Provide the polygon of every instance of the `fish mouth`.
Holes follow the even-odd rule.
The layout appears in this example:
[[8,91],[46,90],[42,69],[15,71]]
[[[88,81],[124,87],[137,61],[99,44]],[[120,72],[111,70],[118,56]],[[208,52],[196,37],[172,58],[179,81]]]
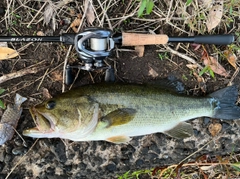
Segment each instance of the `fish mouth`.
[[54,131],[52,127],[53,127],[53,124],[51,120],[43,114],[39,112],[36,108],[33,107],[29,109],[30,112],[35,124],[36,124],[36,127],[24,130],[23,133],[24,136],[27,136],[37,138],[47,137]]

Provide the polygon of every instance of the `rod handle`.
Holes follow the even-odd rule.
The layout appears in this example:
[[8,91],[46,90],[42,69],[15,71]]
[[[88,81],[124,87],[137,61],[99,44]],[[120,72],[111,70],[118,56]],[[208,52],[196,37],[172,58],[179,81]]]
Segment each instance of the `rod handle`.
[[209,44],[222,45],[226,45],[230,44],[234,42],[235,38],[233,34],[223,34],[221,35],[211,35],[195,36],[194,39],[194,43],[203,44]]
[[148,34],[130,33],[122,33],[122,45],[125,46],[130,46],[147,45],[164,44],[166,44],[168,41],[168,36],[166,35],[162,35]]

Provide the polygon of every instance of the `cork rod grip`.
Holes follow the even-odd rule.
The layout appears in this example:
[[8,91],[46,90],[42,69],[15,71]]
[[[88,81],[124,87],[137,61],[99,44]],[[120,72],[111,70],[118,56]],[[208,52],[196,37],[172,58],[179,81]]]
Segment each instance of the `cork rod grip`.
[[168,42],[168,36],[166,35],[160,35],[148,34],[130,33],[122,33],[122,45],[125,46],[130,46],[147,45],[165,44]]

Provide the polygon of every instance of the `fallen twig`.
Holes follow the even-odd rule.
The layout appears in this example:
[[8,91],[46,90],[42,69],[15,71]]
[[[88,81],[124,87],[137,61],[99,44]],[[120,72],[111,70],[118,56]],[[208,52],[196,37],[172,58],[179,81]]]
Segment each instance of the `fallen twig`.
[[202,69],[204,68],[193,59],[179,52],[174,50],[168,46],[164,45],[167,50],[171,53],[176,55],[190,62],[191,63],[195,64],[201,69]]
[[17,71],[12,73],[6,74],[0,77],[0,84],[9,80],[20,77],[25,75],[30,74],[36,73],[46,68],[47,67],[38,67],[34,66],[36,67],[31,67]]
[[228,86],[231,86],[233,81],[239,73],[240,68],[238,66],[231,78],[228,84]]

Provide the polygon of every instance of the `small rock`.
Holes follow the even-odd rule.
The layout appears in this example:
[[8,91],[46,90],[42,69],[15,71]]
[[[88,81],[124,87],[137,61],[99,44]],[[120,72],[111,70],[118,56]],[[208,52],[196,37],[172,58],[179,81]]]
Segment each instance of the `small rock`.
[[145,155],[146,154],[148,153],[148,148],[145,147],[141,149],[141,154]]
[[142,159],[138,159],[136,162],[136,166],[140,166],[144,164],[144,161]]
[[206,117],[205,117],[203,121],[204,123],[204,125],[208,125],[209,121],[210,123],[210,118]]
[[101,144],[100,151],[105,151],[107,147],[105,146],[107,145],[102,145]]
[[106,171],[107,170],[110,172],[112,172],[116,170],[116,165],[112,163],[110,165],[109,163],[106,167]]
[[157,143],[152,143],[154,144],[150,145],[149,150],[151,150],[159,154],[160,152],[160,150],[156,144]]
[[12,148],[13,150],[12,146],[8,145],[7,145],[5,149],[6,153],[11,154],[12,152]]
[[59,160],[64,163],[67,161],[66,152],[65,151],[65,147],[62,141],[58,140],[56,142],[57,144],[55,146],[55,152],[58,156]]
[[197,137],[200,133],[201,132],[195,129],[193,130],[194,132],[194,136],[196,136]]
[[33,178],[33,171],[32,170],[28,170],[26,173],[27,176]]
[[55,173],[55,169],[51,167],[48,167],[46,170],[46,172],[50,174],[54,174]]
[[0,148],[0,162],[3,162],[4,160],[5,152],[4,148]]
[[79,162],[79,169],[81,170],[85,170],[87,166],[85,163],[81,162],[80,164]]
[[15,139],[14,142],[17,146],[22,146],[23,143],[21,139]]
[[96,164],[96,165],[100,166],[102,163],[103,162],[101,157],[93,157],[93,158],[92,162],[93,160]]
[[89,143],[87,142],[83,142],[83,144],[82,142],[79,150],[82,152],[86,152],[89,148]]
[[234,120],[234,121],[239,128],[240,126],[240,120]]
[[12,159],[12,155],[8,154],[6,154],[4,161],[6,163],[10,163]]
[[223,122],[222,125],[222,129],[223,131],[227,130],[231,128],[230,124]]
[[81,179],[87,179],[87,176],[82,174],[82,172],[76,174],[76,178]]
[[167,159],[169,158],[169,156],[165,154],[162,156],[162,158]]
[[156,158],[158,158],[158,155],[154,153],[148,153],[148,155],[147,155],[150,161]]
[[26,153],[26,149],[22,147],[17,147],[12,150],[12,154],[17,155],[21,155],[25,153]]
[[72,165],[67,165],[63,168],[68,172],[70,172],[72,169]]

